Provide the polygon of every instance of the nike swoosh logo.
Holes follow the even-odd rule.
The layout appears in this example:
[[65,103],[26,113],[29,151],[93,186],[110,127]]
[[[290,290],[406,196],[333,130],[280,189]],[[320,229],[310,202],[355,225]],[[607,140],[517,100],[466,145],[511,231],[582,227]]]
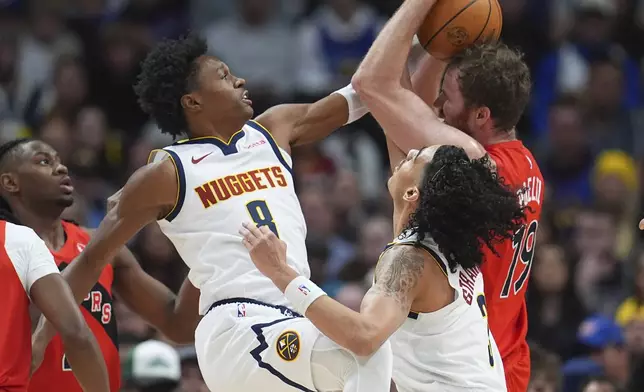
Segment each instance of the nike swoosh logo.
[[207,157],[213,153],[211,152],[207,154],[197,159],[196,160],[193,156],[192,158],[192,162],[193,164],[197,164]]

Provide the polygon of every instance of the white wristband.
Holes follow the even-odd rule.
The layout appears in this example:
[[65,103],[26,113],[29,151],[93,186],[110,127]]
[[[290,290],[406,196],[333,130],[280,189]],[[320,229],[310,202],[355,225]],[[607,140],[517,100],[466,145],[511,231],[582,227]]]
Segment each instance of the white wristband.
[[351,84],[346,86],[334,92],[334,93],[342,95],[346,100],[348,104],[349,112],[348,120],[345,125],[353,123],[361,118],[369,112],[368,108],[362,103],[358,94],[355,90]]
[[310,280],[303,276],[298,276],[289,283],[285,291],[285,296],[293,306],[295,311],[304,316],[305,316],[306,311],[311,304],[320,297],[327,295],[323,290]]

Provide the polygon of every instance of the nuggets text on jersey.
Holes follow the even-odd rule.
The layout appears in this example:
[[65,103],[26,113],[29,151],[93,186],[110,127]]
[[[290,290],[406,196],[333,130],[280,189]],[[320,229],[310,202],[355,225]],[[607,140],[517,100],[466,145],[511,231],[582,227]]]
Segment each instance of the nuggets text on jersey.
[[265,168],[252,170],[219,178],[205,183],[199,186],[194,189],[202,203],[204,208],[208,208],[215,204],[229,199],[233,197],[269,188],[286,187],[288,184],[280,166],[274,166]]

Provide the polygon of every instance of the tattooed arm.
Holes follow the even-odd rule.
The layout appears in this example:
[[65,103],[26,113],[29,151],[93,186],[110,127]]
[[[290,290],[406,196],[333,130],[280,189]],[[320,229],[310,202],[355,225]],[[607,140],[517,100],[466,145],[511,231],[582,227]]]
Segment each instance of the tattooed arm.
[[[403,324],[420,289],[425,271],[425,262],[429,261],[430,255],[422,250],[408,245],[399,245],[391,248],[382,256],[376,268],[376,281],[363,300],[360,313],[353,311],[327,296],[321,297],[310,305],[305,316],[323,333],[338,344],[360,356],[370,356]],[[280,289],[284,291],[289,282],[297,276],[294,270],[289,268],[269,276]]]

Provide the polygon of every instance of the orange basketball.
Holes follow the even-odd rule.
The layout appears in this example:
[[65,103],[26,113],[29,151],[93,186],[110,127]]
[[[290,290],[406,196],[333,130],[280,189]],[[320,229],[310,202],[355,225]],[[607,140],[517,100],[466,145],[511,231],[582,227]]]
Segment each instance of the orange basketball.
[[498,0],[438,0],[426,18],[418,32],[418,37],[421,44],[433,57],[443,60],[449,59],[453,55],[469,45],[479,41],[498,40],[500,36],[502,27],[502,13]]

